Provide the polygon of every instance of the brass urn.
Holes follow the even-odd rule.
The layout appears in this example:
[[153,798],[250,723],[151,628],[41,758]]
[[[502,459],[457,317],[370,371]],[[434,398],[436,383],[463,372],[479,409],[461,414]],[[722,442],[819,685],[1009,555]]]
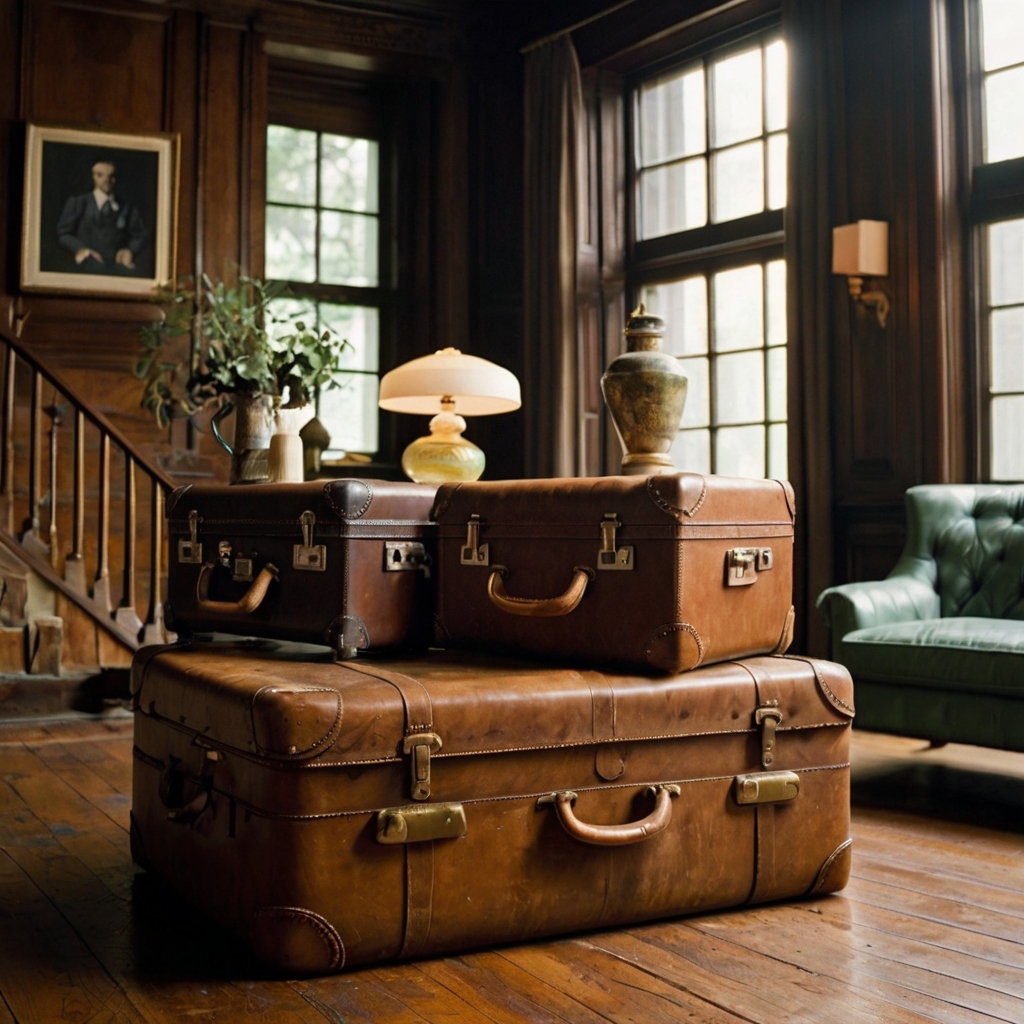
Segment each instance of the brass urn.
[[675,472],[676,468],[668,453],[679,431],[687,393],[688,380],[676,358],[660,350],[665,320],[647,312],[642,302],[630,316],[624,332],[628,350],[615,359],[601,378],[602,391],[623,447],[622,473],[628,475],[649,475]]

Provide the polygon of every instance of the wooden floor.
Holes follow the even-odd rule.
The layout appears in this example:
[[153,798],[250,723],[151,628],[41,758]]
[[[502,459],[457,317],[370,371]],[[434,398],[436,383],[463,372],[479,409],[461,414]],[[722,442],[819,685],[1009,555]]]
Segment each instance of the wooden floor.
[[266,975],[231,939],[174,899],[158,881],[132,868],[127,847],[131,759],[130,723],[0,726],[0,1023],[141,1021],[404,1022],[799,1022],[1024,1021],[1024,756],[955,746],[929,751],[919,742],[856,733],[854,788],[854,878],[845,893],[804,903],[745,910],[311,980],[284,980]]

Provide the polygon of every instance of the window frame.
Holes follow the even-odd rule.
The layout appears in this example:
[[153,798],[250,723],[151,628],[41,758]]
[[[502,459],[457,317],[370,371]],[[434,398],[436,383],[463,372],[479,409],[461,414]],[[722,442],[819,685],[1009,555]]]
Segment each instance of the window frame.
[[[750,49],[755,42],[764,51],[773,41],[784,40],[779,12],[773,12],[724,31],[712,34],[666,58],[628,73],[623,79],[625,154],[625,276],[628,307],[634,309],[645,287],[703,274],[708,282],[708,321],[710,472],[716,472],[715,438],[718,429],[732,424],[714,425],[715,365],[719,354],[713,348],[713,275],[721,271],[755,264],[765,269],[769,262],[784,260],[784,207],[716,223],[711,220],[712,152],[710,122],[705,152],[708,159],[708,220],[706,225],[648,239],[638,239],[640,172],[638,164],[638,116],[639,90],[643,82],[701,63],[706,67],[708,55],[724,56]],[[764,467],[769,473],[769,420],[766,370],[764,424],[765,436]],[[706,82],[706,110],[711,103],[712,87]],[[787,453],[792,449],[787,411]],[[766,206],[768,189],[766,161],[764,185]],[[771,134],[764,125],[761,138],[766,139]],[[766,336],[761,351],[768,351]]]

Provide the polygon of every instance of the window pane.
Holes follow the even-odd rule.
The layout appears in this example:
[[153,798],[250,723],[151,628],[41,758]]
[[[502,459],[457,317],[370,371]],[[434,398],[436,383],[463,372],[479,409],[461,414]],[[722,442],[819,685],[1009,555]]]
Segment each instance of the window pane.
[[702,226],[707,222],[706,160],[702,157],[641,172],[641,238],[650,238]]
[[1024,306],[1015,308],[994,310],[991,314],[990,326],[991,334],[991,388],[993,392],[1024,391]]
[[787,197],[787,161],[788,137],[786,133],[768,137],[768,208],[773,210],[785,208]]
[[715,424],[749,423],[764,419],[765,408],[764,395],[764,357],[761,351],[754,351],[721,356],[717,358],[715,366]]
[[267,201],[312,206],[316,203],[316,133],[271,124],[267,129]]
[[329,134],[323,134],[321,138],[321,194],[320,203],[324,207],[372,213],[378,212],[378,142]]
[[646,287],[643,292],[642,300],[649,311],[664,317],[666,329],[663,344],[664,350],[675,355],[694,355],[707,352],[708,347],[707,292],[706,278],[700,276]]
[[981,15],[983,38],[983,68],[990,71],[1013,64],[1024,62],[1024,4],[1019,0],[981,0]]
[[331,436],[329,452],[332,456],[349,451],[364,453],[375,453],[378,447],[378,406],[379,378],[374,374],[350,374],[345,377],[339,387],[321,392],[319,403],[319,418]]
[[985,81],[985,162],[996,162],[1024,155],[1024,118],[1021,111],[1021,99],[1024,95],[1024,67],[1018,67],[991,75]]
[[709,361],[706,357],[681,360],[681,366],[688,379],[687,397],[681,424],[682,428],[701,427],[710,425],[709,382]]
[[718,430],[715,439],[716,473],[726,475],[760,478],[765,476],[765,428],[762,426],[725,427]]
[[988,227],[989,250],[990,305],[1002,305],[1024,302],[1024,219],[993,224]]
[[655,80],[642,86],[640,96],[641,154],[641,167],[703,152],[706,147],[704,81],[704,72],[701,66],[684,73]]
[[770,346],[785,345],[787,340],[786,281],[786,265],[784,260],[776,260],[767,264],[767,344]]
[[321,215],[321,262],[320,281],[324,283],[363,286],[376,286],[378,282],[378,220],[373,216],[325,211]]
[[715,153],[713,157],[714,179],[714,221],[721,222],[760,212],[764,209],[764,142],[758,141]]
[[710,430],[684,430],[679,433],[670,450],[670,456],[678,470],[706,474],[711,472],[711,457]]
[[787,87],[788,63],[785,43],[780,40],[768,46],[765,50],[765,68],[766,90],[765,102],[766,114],[766,129],[770,132],[784,129],[787,125]]
[[994,397],[991,401],[991,427],[992,435],[991,458],[991,477],[995,480],[1024,480],[1024,395]]
[[769,421],[784,422],[787,417],[787,351],[784,346],[767,350],[768,394],[768,417]]
[[376,372],[379,368],[379,311],[375,308],[322,303],[320,307],[320,327],[331,331],[332,335],[346,339],[352,347],[342,355],[343,365],[348,369]]
[[762,82],[761,49],[757,48],[716,62],[712,65],[713,97],[713,145],[717,148],[762,135]]
[[316,211],[267,205],[266,212],[265,273],[268,279],[287,280],[301,282],[312,282],[316,280],[315,236],[316,226]]
[[269,305],[269,310],[271,321],[266,325],[268,333],[274,339],[293,331],[296,322],[301,322],[306,326],[314,329],[317,325],[317,316],[315,303],[311,300],[296,298],[280,298],[272,301]]
[[769,450],[768,463],[768,476],[777,479],[788,479],[788,427],[784,424],[776,424],[768,427],[768,446]]
[[718,352],[750,348],[759,348],[763,342],[763,271],[759,264],[718,273],[714,275],[714,348]]

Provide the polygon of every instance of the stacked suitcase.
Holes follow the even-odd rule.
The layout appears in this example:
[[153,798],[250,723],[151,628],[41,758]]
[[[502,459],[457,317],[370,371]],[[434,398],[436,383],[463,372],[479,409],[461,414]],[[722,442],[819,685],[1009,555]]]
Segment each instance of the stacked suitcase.
[[[172,544],[169,601],[178,630],[231,632],[264,639],[201,640],[141,650],[132,668],[136,731],[132,840],[133,856],[250,944],[262,960],[289,970],[313,972],[840,889],[849,877],[849,724],[853,715],[852,682],[840,665],[784,655],[791,635],[793,496],[788,483],[679,475],[444,485],[439,490],[373,481],[179,490],[168,504]],[[446,649],[426,649],[432,616],[434,641]]]

